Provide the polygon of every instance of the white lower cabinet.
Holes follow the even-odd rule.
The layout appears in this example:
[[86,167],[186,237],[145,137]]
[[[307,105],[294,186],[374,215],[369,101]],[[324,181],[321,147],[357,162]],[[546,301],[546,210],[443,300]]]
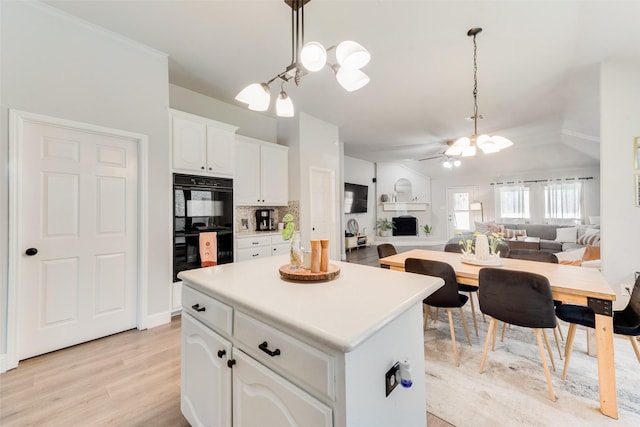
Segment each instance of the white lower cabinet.
[[237,362],[233,369],[233,413],[234,427],[254,427],[279,426],[329,427],[333,425],[331,408],[330,408],[240,351],[235,351],[234,358]]
[[288,253],[290,248],[290,241],[284,240],[279,232],[278,234],[261,236],[243,237],[238,237],[236,240],[236,262],[249,260],[263,257]]
[[232,427],[231,406],[231,370],[227,365],[232,349],[231,343],[188,314],[184,310],[182,315],[181,354],[181,411],[192,426],[205,426]]
[[[334,382],[334,362],[333,358],[266,325],[245,314],[239,312],[230,306],[187,286],[183,286],[183,305],[181,343],[181,411],[191,426],[226,427],[333,427],[333,409],[311,394],[321,389],[323,395],[332,395]],[[305,391],[306,384],[310,385],[309,392]],[[319,372],[313,372],[315,367],[320,367]],[[229,315],[232,310],[233,315],[232,322]],[[297,381],[297,385],[286,378]]]

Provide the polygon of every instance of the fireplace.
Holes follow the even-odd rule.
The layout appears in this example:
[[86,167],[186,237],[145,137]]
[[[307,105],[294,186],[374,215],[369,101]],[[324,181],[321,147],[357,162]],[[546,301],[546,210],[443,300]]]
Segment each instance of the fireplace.
[[392,217],[392,222],[394,226],[393,231],[393,236],[418,236],[418,229],[417,218],[413,216],[406,216]]

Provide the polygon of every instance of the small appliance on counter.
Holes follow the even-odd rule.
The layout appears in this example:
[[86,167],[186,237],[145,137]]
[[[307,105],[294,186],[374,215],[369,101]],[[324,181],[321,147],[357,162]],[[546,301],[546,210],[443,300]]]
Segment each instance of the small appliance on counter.
[[275,230],[275,218],[274,209],[256,209],[256,231],[271,231]]

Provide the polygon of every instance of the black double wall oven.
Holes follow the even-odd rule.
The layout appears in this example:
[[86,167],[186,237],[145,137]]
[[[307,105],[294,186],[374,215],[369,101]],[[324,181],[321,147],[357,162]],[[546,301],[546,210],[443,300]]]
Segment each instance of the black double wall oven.
[[177,274],[182,271],[201,267],[201,261],[199,253],[199,237],[201,232],[216,232],[217,242],[217,264],[233,263],[233,179],[179,174],[173,174],[174,195],[173,244],[173,281],[179,281]]

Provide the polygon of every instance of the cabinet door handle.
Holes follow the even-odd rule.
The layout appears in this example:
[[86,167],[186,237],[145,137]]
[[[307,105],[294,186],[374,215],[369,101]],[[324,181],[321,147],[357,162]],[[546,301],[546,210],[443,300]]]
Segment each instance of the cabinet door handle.
[[227,361],[227,364],[228,368],[232,368],[236,363],[236,360],[235,359],[231,359]]
[[204,170],[206,168],[203,166],[201,166],[201,170]]
[[252,254],[252,258],[253,257],[259,256],[259,253],[255,253],[257,254]]
[[193,309],[198,312],[202,312],[206,311],[206,307],[200,307],[199,304],[196,304],[192,306],[192,310]]
[[225,356],[226,352],[226,350],[222,349],[217,352],[217,356],[220,358],[223,358]]
[[266,353],[270,356],[272,357],[277,356],[281,354],[280,349],[276,348],[276,349],[272,351],[268,349],[268,345],[267,341],[265,341],[258,345],[260,350],[261,350]]

